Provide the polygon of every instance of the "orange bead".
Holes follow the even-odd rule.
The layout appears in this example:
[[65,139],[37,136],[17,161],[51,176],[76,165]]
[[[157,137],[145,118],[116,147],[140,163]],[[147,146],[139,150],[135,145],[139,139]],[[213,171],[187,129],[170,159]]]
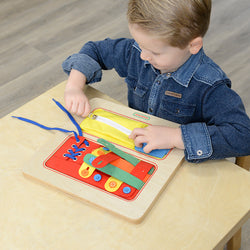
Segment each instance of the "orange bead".
[[84,168],[81,172],[82,177],[83,176],[87,176],[89,174],[89,170],[85,169]]
[[102,151],[100,150],[99,150],[97,152],[98,156],[106,154]]
[[110,189],[111,188],[115,188],[117,186],[117,182],[113,181],[112,180],[109,184]]

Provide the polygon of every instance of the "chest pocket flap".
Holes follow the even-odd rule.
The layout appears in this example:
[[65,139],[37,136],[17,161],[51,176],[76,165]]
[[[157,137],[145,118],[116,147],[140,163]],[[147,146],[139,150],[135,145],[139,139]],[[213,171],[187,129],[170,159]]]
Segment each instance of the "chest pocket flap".
[[178,102],[163,101],[161,104],[161,109],[166,112],[171,114],[172,115],[178,116],[180,117],[191,116],[193,115],[195,111],[196,105],[192,104],[176,103]]

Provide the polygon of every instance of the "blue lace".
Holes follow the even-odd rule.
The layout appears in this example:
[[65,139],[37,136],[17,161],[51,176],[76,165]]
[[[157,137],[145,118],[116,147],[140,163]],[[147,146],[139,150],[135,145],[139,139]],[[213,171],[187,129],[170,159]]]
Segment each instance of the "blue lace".
[[[70,158],[75,161],[76,159],[77,161],[77,157],[81,155],[81,151],[87,150],[85,148],[81,148],[76,145],[71,146],[76,150],[74,151],[71,149],[68,150],[69,154],[64,154],[64,157],[66,157]],[[89,144],[85,138],[84,142],[86,146],[89,146]]]
[[75,138],[78,143],[81,140],[78,137],[79,134],[79,136],[83,136],[81,128],[78,123],[77,123],[73,117],[59,102],[54,99],[52,99],[61,110],[65,112],[77,129],[78,130],[78,134],[77,133],[77,132],[60,128],[56,127],[48,127],[34,121],[26,118],[21,117],[13,116],[12,117],[35,125],[43,129],[50,130],[55,130],[68,133],[74,133]]

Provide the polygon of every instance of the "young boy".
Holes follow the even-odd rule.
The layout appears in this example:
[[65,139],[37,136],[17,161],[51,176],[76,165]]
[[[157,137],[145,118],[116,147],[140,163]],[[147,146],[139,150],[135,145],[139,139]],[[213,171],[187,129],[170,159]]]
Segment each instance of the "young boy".
[[149,126],[145,128],[135,128],[129,137],[134,140],[136,147],[146,143],[144,150],[147,153],[154,149],[175,148],[184,149],[186,160],[193,162],[199,162],[209,159],[216,159],[246,155],[250,154],[250,120],[245,111],[240,97],[231,89],[231,82],[223,71],[209,58],[205,54],[203,48],[203,38],[209,26],[211,7],[211,0],[129,0],[127,13],[130,33],[134,39],[107,39],[103,41],[85,43],[79,53],[71,56],[64,61],[62,69],[70,75],[65,90],[65,102],[68,110],[79,115],[86,116],[90,113],[90,106],[88,100],[83,91],[83,85],[101,80],[102,70],[115,69],[120,76],[125,78],[128,88],[128,99],[129,107],[181,124],[179,128],[172,128],[161,126]]

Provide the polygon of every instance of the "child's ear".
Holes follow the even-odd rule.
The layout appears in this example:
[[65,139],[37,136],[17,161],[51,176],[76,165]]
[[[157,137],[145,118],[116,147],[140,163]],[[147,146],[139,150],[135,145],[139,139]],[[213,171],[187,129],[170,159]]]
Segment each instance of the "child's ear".
[[191,54],[197,54],[202,47],[203,45],[203,39],[202,37],[198,37],[194,39],[190,42],[189,46],[189,50]]

